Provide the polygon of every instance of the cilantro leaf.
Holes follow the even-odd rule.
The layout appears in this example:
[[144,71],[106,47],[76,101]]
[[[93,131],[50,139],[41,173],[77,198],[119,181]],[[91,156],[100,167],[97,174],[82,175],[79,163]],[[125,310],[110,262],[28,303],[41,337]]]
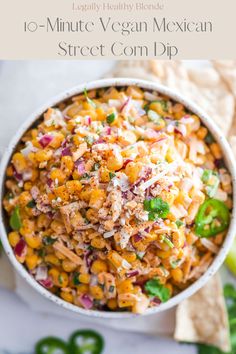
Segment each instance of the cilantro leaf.
[[198,354],[223,354],[223,352],[219,349],[215,347],[208,345],[203,344],[199,344],[198,347]]
[[236,290],[232,284],[225,284],[224,289],[224,294],[225,298],[229,299],[233,299],[236,300]]
[[115,112],[113,112],[107,116],[106,119],[107,123],[109,124],[113,123],[116,117],[116,116]]
[[180,220],[176,220],[175,222],[178,228],[180,228],[183,224],[184,226],[184,222]]
[[154,220],[159,217],[160,218],[166,218],[170,210],[169,204],[162,199],[163,198],[158,197],[158,198],[149,199],[145,199],[143,205],[144,203],[144,210],[149,211],[149,220]]
[[152,279],[148,281],[147,281],[145,285],[145,289],[147,292],[149,296],[153,296],[157,297],[163,302],[165,302],[169,300],[171,294],[169,289],[163,285],[159,283],[158,279]]
[[109,177],[111,181],[116,175],[115,173],[111,172],[109,172]]
[[88,103],[94,108],[96,108],[97,107],[95,102],[91,99],[88,97],[87,89],[85,87],[84,90],[84,95]]
[[36,205],[35,201],[33,199],[27,203],[27,207],[30,208],[34,208]]
[[10,225],[13,230],[19,230],[21,228],[22,224],[20,214],[20,210],[19,206],[16,206],[10,218]]
[[43,238],[43,244],[47,246],[52,245],[56,242],[56,238],[52,238],[51,236],[46,236],[44,237]]

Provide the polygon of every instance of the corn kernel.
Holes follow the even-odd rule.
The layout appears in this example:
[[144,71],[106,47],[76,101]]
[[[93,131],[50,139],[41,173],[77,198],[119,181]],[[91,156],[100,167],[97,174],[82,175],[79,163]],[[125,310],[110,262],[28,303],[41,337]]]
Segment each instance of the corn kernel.
[[101,182],[106,183],[110,181],[110,179],[109,170],[103,167],[102,167],[99,172],[100,172],[100,178]]
[[105,248],[106,244],[105,240],[100,236],[95,237],[93,240],[92,238],[91,245],[95,248],[101,249]]
[[79,284],[77,287],[77,293],[80,294],[87,294],[89,291],[89,285],[87,284]]
[[28,255],[26,256],[25,261],[26,265],[29,270],[32,270],[36,268],[38,264],[39,258],[36,254],[35,254],[28,256]]
[[66,177],[65,176],[63,172],[60,169],[56,168],[52,170],[50,174],[50,178],[53,180],[57,180],[59,183],[63,183],[64,182]]
[[28,246],[34,249],[36,249],[40,248],[41,244],[42,244],[42,240],[40,236],[39,235],[35,235],[31,234],[32,235],[27,234],[29,235],[25,235],[24,238]]
[[222,153],[220,147],[217,143],[213,143],[210,145],[210,149],[212,153],[216,159],[221,159],[222,157]]
[[183,271],[179,268],[175,268],[177,269],[172,269],[171,272],[171,276],[173,277],[174,281],[179,282],[181,282],[183,279]]
[[60,294],[61,298],[66,301],[70,303],[73,303],[73,295],[69,292],[62,291]]
[[61,166],[62,172],[63,170],[68,177],[72,172],[74,167],[74,163],[71,156],[63,156],[61,160]]
[[68,274],[65,272],[63,272],[59,274],[58,279],[58,286],[62,288],[66,288],[68,286],[69,280]]
[[106,195],[104,190],[97,189],[93,189],[91,192],[90,200],[89,203],[89,207],[97,209],[100,209],[105,201]]
[[129,252],[127,251],[122,254],[122,255],[125,260],[130,263],[134,262],[137,258],[136,254],[133,252]]
[[92,264],[91,268],[91,272],[95,274],[97,274],[101,272],[107,272],[108,269],[107,264],[105,261],[101,260],[95,260]]
[[100,287],[96,285],[94,286],[90,286],[90,293],[94,299],[99,300],[103,299],[104,295],[103,296],[103,292],[101,288],[102,287]]
[[124,146],[126,146],[130,145],[135,144],[136,140],[137,140],[136,136],[132,131],[126,130],[124,131],[122,131],[118,138],[119,143]]
[[49,254],[44,257],[45,262],[49,263],[56,266],[60,266],[60,260],[53,254]]
[[117,301],[114,297],[113,299],[109,299],[107,302],[107,305],[109,309],[114,310],[117,308],[118,304],[117,305]]
[[55,149],[59,148],[61,145],[61,144],[65,138],[63,134],[59,132],[55,132],[54,134],[53,132],[53,139],[49,144],[49,146]]
[[89,221],[94,222],[96,223],[99,219],[98,218],[97,210],[96,212],[95,210],[91,208],[92,209],[88,209],[86,213],[86,217]]
[[127,279],[122,281],[117,284],[117,293],[120,294],[128,293],[132,293],[134,288],[131,280],[129,279]]
[[122,155],[118,152],[114,153],[108,158],[107,163],[107,168],[112,171],[116,171],[122,168],[123,164],[123,159]]
[[79,196],[80,194],[81,189],[82,191],[82,185],[80,181],[76,180],[71,180],[73,181],[68,181],[66,182],[66,186],[67,190],[70,195],[74,195]]
[[206,136],[208,132],[207,128],[202,126],[201,126],[197,132],[197,137],[201,140],[203,140]]
[[20,240],[20,236],[18,232],[14,231],[12,232],[10,232],[8,236],[8,238],[9,242],[12,247],[15,247]]
[[65,259],[64,261],[63,259],[62,266],[63,270],[67,272],[73,272],[77,267],[77,265],[71,261],[67,259]]
[[54,285],[57,285],[58,283],[58,278],[60,273],[58,269],[56,268],[51,268],[48,273],[51,277]]
[[125,172],[129,179],[130,183],[134,183],[138,178],[142,169],[142,164],[140,163],[131,162],[127,164],[125,168]]
[[52,150],[46,149],[44,150],[40,150],[35,153],[35,159],[39,162],[44,162],[49,160],[52,156]]
[[23,154],[19,152],[18,152],[14,154],[12,158],[12,162],[15,168],[18,173],[23,173],[27,166],[25,158]]
[[70,196],[67,190],[66,186],[63,185],[63,186],[58,187],[54,189],[54,192],[57,198],[59,198],[64,202],[68,201],[70,197]]
[[90,280],[90,275],[86,273],[83,273],[79,274],[79,281],[84,284],[89,284]]

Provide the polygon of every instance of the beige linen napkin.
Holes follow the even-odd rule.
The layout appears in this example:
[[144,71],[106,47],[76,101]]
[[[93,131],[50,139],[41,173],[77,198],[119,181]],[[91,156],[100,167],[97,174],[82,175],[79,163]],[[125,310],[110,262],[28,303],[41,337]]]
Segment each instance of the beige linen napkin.
[[[235,125],[235,130],[231,130],[234,125],[236,90],[236,62],[228,61],[215,61],[201,68],[192,68],[189,63],[177,61],[156,61],[152,60],[148,61],[119,61],[112,72],[107,74],[107,76],[119,77],[129,77],[140,78],[161,83],[181,93],[201,106],[215,121],[221,129],[222,133],[229,137],[236,155],[236,136],[232,135],[232,131],[236,132],[236,122]],[[193,342],[206,342],[214,344],[224,350],[228,350],[229,344],[227,320],[227,316],[219,277],[215,276],[207,285],[196,294],[189,299],[185,300],[177,309],[177,322],[175,327],[175,309],[166,312],[162,314],[123,320],[95,320],[102,324],[119,329],[154,334],[174,335],[177,340]],[[60,314],[69,317],[78,317],[78,315],[74,315],[65,310],[60,308],[43,298],[17,277],[16,288],[17,293],[34,309],[43,312]],[[210,309],[207,315],[207,322],[212,324],[203,331],[201,331],[203,321],[206,319],[198,314],[203,313],[206,309]],[[207,297],[215,299],[210,305],[205,299]],[[4,258],[0,260],[0,269],[5,262]],[[12,282],[7,286],[12,288]],[[0,275],[0,285],[2,280]],[[79,316],[80,319],[84,318]]]

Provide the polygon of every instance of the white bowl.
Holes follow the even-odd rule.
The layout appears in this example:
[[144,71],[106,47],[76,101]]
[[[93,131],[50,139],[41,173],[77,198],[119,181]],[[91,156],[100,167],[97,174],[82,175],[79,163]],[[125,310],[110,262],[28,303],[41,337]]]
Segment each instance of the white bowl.
[[[29,129],[32,124],[40,118],[47,108],[54,106],[63,101],[73,96],[83,92],[85,87],[88,90],[113,86],[118,86],[122,87],[131,85],[135,85],[146,90],[154,90],[169,97],[175,101],[180,102],[192,112],[200,117],[203,123],[209,130],[221,147],[227,167],[232,177],[233,189],[233,207],[231,220],[228,232],[223,244],[220,249],[213,262],[204,274],[196,281],[186,289],[172,298],[168,302],[163,303],[156,307],[150,308],[142,315],[158,313],[171,308],[190,296],[206,284],[210,277],[214,275],[222,264],[233,242],[236,223],[235,215],[236,197],[236,167],[233,155],[228,143],[214,122],[196,105],[172,90],[158,84],[142,80],[118,78],[120,79],[105,79],[83,84],[66,91],[58,96],[53,98],[46,104],[28,118],[15,135],[9,144],[2,159],[0,167],[0,199],[3,200],[4,192],[5,172],[14,150],[25,131]],[[0,227],[2,244],[12,264],[19,274],[40,294],[62,307],[76,313],[95,317],[106,318],[130,318],[138,315],[127,312],[109,312],[83,309],[67,302],[56,296],[51,293],[39,284],[17,260],[8,241],[7,232],[7,219],[4,215],[4,212],[1,201],[0,209],[1,217]]]

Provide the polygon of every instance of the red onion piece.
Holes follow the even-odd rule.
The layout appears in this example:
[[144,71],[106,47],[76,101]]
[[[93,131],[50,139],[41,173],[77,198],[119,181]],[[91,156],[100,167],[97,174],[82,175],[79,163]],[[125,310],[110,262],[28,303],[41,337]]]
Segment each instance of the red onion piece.
[[139,275],[139,270],[133,270],[126,273],[127,278],[129,278]]
[[14,167],[13,174],[14,176],[17,181],[19,182],[23,180],[23,178],[22,174],[20,174],[17,172],[15,168]]
[[46,134],[42,136],[39,140],[40,145],[44,148],[48,146],[53,139],[53,136],[48,134]]
[[122,169],[124,169],[130,162],[134,162],[133,161],[132,159],[126,159],[123,164]]
[[142,235],[139,233],[136,234],[132,237],[134,238],[134,242],[140,242],[138,241],[142,240]]
[[46,266],[45,265],[41,265],[36,268],[35,279],[38,281],[45,281],[48,277],[48,270]]
[[51,278],[49,276],[48,278],[44,280],[40,280],[39,283],[44,287],[48,289],[52,288],[53,287],[53,283]]
[[35,201],[37,199],[40,193],[39,189],[37,188],[39,187],[33,186],[30,191],[33,198]]
[[53,180],[50,178],[48,178],[46,183],[49,188],[51,188],[53,183]]
[[111,127],[107,127],[106,133],[107,135],[111,135]]
[[89,115],[86,119],[86,123],[87,125],[91,125],[92,121],[92,120],[90,116]]
[[80,296],[79,299],[80,302],[82,306],[86,309],[91,309],[93,306],[93,302],[91,298],[86,294],[84,294]]
[[25,256],[27,251],[27,245],[24,239],[22,238],[16,245],[14,249],[14,252],[16,256],[21,257]]
[[125,102],[121,107],[120,109],[121,113],[128,113],[129,108],[130,108],[131,99],[129,96],[128,98]]
[[86,265],[89,269],[92,263],[92,260],[90,256],[92,255],[92,251],[90,250],[86,252],[84,257],[85,259]]
[[160,305],[161,304],[161,300],[159,298],[155,297],[152,299],[152,302],[156,305]]
[[106,143],[104,139],[100,138],[98,140],[93,143],[93,145],[97,144],[101,144]]
[[61,153],[62,156],[72,156],[72,153],[70,148],[68,147],[67,147],[63,149]]
[[85,164],[83,160],[78,159],[75,163],[75,167],[76,167],[79,174],[82,175],[86,172],[85,168]]

